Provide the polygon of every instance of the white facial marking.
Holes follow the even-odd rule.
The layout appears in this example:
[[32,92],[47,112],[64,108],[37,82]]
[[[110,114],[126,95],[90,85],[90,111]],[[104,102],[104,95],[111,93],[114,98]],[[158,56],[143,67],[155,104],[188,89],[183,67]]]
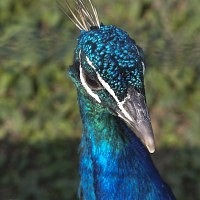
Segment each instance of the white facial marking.
[[[107,83],[104,81],[96,70],[94,66],[87,56],[86,55],[86,60],[90,66],[94,69],[97,75],[97,77],[99,81],[110,94],[115,100],[117,103],[120,109],[127,118],[128,119],[131,121],[132,121],[132,119],[128,112],[124,109],[123,105],[127,98],[129,98],[128,96],[122,101],[120,102],[116,95],[115,94],[115,93],[111,88],[108,83]],[[121,117],[120,114],[119,116]]]
[[[142,60],[143,72],[143,76],[145,72],[145,65],[143,61]],[[136,45],[136,50],[138,55],[140,55],[139,51],[137,46]]]
[[84,77],[84,73],[80,62],[80,79],[83,86],[89,95],[93,97],[98,103],[101,103],[101,101],[98,95],[94,93],[91,89],[87,84]]
[[143,72],[143,76],[145,72],[145,65],[143,61],[142,60]]
[[139,51],[137,46],[135,46],[137,51],[137,54],[140,55]]

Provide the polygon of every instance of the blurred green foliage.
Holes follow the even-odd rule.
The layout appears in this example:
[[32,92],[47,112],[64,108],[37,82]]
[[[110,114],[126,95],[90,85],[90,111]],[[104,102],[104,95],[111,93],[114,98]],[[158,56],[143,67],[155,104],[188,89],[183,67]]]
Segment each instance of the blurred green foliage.
[[[81,132],[81,127],[75,89],[67,76],[67,66],[71,64],[78,31],[59,9],[55,1],[47,0],[36,1],[22,0],[17,1],[8,0],[0,2],[0,196],[2,200],[13,199],[43,199],[76,199],[76,192],[78,185],[78,143]],[[161,173],[173,189],[178,199],[185,200],[196,200],[200,195],[200,162],[199,158],[200,152],[200,65],[200,39],[199,35],[200,29],[200,8],[198,0],[167,0],[132,0],[100,1],[95,0],[94,3],[104,24],[113,24],[127,31],[145,51],[147,66],[145,81],[147,97],[158,147],[157,153],[153,157]]]

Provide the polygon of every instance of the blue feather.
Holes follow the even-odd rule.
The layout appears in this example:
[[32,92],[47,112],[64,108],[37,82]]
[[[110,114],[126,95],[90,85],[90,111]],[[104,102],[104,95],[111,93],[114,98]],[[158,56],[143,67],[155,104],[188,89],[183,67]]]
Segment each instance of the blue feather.
[[91,104],[89,100],[80,95],[79,98],[79,103],[81,111],[81,117],[83,121],[84,128],[80,148],[80,173],[81,175],[80,190],[84,199],[89,200],[99,199],[104,200],[130,200],[173,200],[175,198],[171,191],[161,178],[152,161],[147,150],[141,142],[132,132],[123,121],[113,115],[103,112],[99,112],[98,115],[93,111],[97,108],[95,104]]

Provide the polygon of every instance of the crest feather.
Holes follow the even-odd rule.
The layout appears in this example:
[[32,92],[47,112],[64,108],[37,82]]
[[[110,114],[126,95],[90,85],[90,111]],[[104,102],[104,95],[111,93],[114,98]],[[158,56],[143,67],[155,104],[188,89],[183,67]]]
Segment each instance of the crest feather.
[[[87,4],[86,4],[84,0],[74,0],[75,6],[74,10],[70,4],[69,4],[68,0],[64,0],[64,5],[60,3],[59,4],[61,9],[80,30],[90,31],[91,27],[100,27],[100,23],[96,9],[93,5],[91,1],[92,0],[87,0]],[[87,5],[88,3],[90,5]],[[67,9],[65,8],[66,6],[67,8]]]

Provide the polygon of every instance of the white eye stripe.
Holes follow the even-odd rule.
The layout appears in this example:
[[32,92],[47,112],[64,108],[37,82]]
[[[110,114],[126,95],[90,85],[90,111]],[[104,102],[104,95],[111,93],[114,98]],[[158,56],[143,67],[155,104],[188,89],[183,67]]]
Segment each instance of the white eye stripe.
[[90,88],[86,82],[84,75],[84,74],[81,64],[81,57],[80,59],[81,55],[81,50],[79,53],[80,67],[79,65],[80,69],[79,67],[80,75],[80,79],[83,86],[89,95],[93,97],[98,103],[101,103],[101,101],[98,95],[93,92],[91,88]]
[[98,95],[94,93],[91,89],[87,84],[85,80],[84,73],[80,62],[80,79],[83,86],[89,95],[93,97],[98,103],[101,103],[101,101]]
[[[143,72],[143,76],[145,72],[145,65],[143,61],[142,62]],[[137,46],[136,45],[136,50],[138,55],[140,55],[140,53]]]
[[115,100],[116,101],[118,106],[121,111],[128,119],[132,121],[132,119],[128,112],[124,109],[123,105],[128,97],[129,98],[131,97],[127,96],[123,101],[119,101],[119,100],[115,94],[115,93],[111,88],[108,83],[105,82],[96,70],[92,63],[86,55],[86,60],[91,67],[95,70],[97,77],[99,81],[102,85],[110,94]]
[[145,72],[145,65],[143,61],[142,60],[143,72],[143,76]]
[[136,48],[137,54],[140,55],[139,51],[137,46],[135,46]]

